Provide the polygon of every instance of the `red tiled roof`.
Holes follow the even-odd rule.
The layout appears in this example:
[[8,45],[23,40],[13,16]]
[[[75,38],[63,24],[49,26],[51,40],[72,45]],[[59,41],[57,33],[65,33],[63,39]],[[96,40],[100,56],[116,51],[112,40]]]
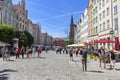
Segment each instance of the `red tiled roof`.
[[13,5],[14,10],[15,9],[18,9],[18,5]]
[[54,40],[64,40],[64,38],[54,38]]

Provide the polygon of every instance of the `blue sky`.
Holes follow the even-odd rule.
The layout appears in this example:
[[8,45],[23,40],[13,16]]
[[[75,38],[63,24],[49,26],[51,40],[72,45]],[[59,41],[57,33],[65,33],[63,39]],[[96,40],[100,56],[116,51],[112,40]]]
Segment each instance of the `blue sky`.
[[[29,18],[34,22],[32,23],[38,23],[38,21],[41,25],[41,28],[42,32],[46,32],[50,35],[54,37],[65,37],[68,35],[64,33],[67,32],[65,31],[69,32],[70,25],[70,21],[71,15],[72,13],[74,17],[74,23],[78,23],[77,22],[80,17],[80,13],[81,15],[84,11],[84,10],[88,5],[88,0],[26,0],[26,7],[28,10],[28,14]],[[12,0],[15,5],[17,3],[22,0]]]

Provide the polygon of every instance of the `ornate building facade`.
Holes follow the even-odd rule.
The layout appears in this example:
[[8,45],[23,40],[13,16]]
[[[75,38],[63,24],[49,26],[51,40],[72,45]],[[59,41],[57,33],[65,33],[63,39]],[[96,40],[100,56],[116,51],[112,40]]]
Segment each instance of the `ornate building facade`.
[[12,0],[0,0],[0,23],[3,24],[7,24],[15,27],[16,25],[16,20],[15,22],[16,17],[14,8],[13,7]]
[[28,10],[27,12],[26,7],[25,0],[20,1],[18,4],[13,5],[14,8],[16,12],[16,21],[17,25],[16,23],[17,27],[16,25],[17,28],[15,28],[22,31],[27,30],[28,32]]

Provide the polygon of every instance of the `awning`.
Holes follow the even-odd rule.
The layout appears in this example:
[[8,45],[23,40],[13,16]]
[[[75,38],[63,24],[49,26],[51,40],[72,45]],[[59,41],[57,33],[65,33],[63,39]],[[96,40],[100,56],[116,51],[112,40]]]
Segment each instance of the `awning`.
[[107,39],[103,38],[105,39],[101,39],[94,42],[96,43],[115,43],[115,41]]
[[0,41],[0,46],[10,46],[12,45],[5,42]]
[[90,45],[94,45],[96,44],[92,41],[93,42],[90,42],[86,44],[87,46]]
[[115,47],[114,47],[116,51],[119,51],[120,49],[119,38],[117,37],[115,37]]

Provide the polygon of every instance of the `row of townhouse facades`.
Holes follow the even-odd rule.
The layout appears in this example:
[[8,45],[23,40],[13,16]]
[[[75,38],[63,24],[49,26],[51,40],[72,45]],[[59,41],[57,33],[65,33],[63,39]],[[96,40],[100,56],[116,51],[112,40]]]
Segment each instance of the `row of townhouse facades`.
[[[76,43],[78,43],[82,41],[89,43],[89,42],[93,42],[97,40],[104,39],[115,40],[115,37],[119,37],[120,40],[120,24],[119,26],[120,20],[120,0],[89,0],[89,3],[87,9],[85,9],[84,13],[81,18],[80,18],[78,22],[76,31],[75,32]],[[110,50],[114,48],[114,43],[96,43],[98,44],[94,44],[95,49],[96,48],[100,48],[100,46],[104,46],[105,48]],[[88,16],[87,20],[87,24],[85,20],[85,19],[87,15]],[[83,37],[86,33],[86,37],[89,37],[84,39],[83,38]],[[83,31],[84,27],[87,31]],[[87,25],[89,26],[82,25],[83,23]],[[87,13],[85,16],[86,11]],[[85,28],[86,27],[88,28]]]
[[47,34],[49,33],[41,33],[41,45],[48,46],[53,46],[53,37],[49,35]]
[[28,18],[28,10],[26,9],[26,5],[25,0],[22,0],[17,3],[19,4],[14,4],[13,5],[12,0],[0,0],[0,24],[7,24],[13,26],[15,30],[25,31],[29,31],[34,38],[34,43],[40,43],[41,29],[41,25],[40,27],[39,23],[35,24]]

